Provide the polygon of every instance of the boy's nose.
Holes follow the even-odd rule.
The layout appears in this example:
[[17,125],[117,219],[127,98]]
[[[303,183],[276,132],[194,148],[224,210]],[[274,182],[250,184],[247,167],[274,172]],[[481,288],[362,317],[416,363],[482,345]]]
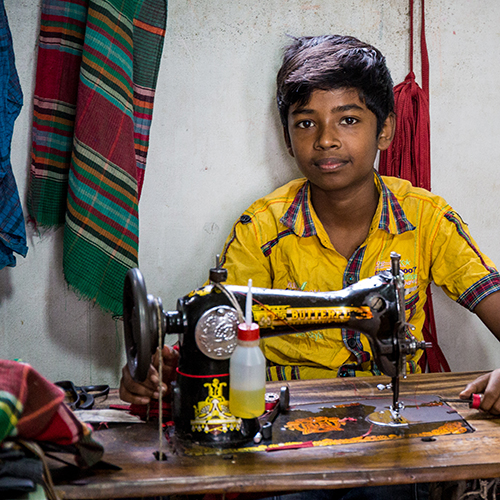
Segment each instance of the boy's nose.
[[329,149],[340,146],[340,141],[338,135],[335,130],[331,127],[324,127],[319,130],[318,136],[316,142],[316,147],[323,149]]

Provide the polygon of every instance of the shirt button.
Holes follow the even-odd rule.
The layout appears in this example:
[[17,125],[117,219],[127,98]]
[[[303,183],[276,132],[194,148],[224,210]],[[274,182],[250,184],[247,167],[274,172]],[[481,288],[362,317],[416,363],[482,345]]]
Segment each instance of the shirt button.
[[356,339],[352,338],[349,338],[347,341],[347,345],[351,348],[353,349],[356,348],[357,344],[357,343]]
[[349,284],[353,284],[355,281],[355,276],[351,274],[347,275],[347,281]]
[[245,214],[240,217],[240,222],[243,224],[247,224],[251,222],[251,217],[249,215]]

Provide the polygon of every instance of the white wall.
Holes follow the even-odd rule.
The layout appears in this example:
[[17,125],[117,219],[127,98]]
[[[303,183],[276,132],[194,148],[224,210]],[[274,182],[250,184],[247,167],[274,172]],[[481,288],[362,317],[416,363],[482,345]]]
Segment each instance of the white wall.
[[[203,283],[234,221],[252,201],[299,174],[284,148],[274,100],[274,81],[287,35],[351,34],[376,45],[386,56],[396,84],[403,80],[408,70],[408,31],[407,2],[399,0],[269,0],[257,3],[246,0],[170,0],[167,32],[157,91],[145,183],[140,204],[140,264],[149,292],[162,298],[165,309],[174,309],[177,298]],[[500,71],[498,62],[500,3],[495,0],[427,0],[426,5],[431,74],[432,190],[444,196],[463,217],[483,251],[500,265],[498,190],[500,183],[498,133]],[[62,276],[62,230],[39,234],[30,227],[28,258],[19,258],[17,267],[0,270],[0,357],[24,359],[52,380],[70,378],[79,383],[98,382],[117,384],[124,356],[121,325],[68,290]],[[25,102],[14,131],[12,161],[23,203],[26,197],[30,141],[31,111],[40,0],[5,0]],[[439,338],[453,370],[489,369],[500,366],[500,344],[474,316],[452,302],[437,289],[435,299]],[[419,82],[419,57],[415,67]]]

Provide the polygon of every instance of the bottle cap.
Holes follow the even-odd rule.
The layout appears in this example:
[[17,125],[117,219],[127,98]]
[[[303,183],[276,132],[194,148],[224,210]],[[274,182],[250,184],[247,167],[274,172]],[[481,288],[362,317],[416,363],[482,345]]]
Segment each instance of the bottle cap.
[[260,329],[257,323],[246,324],[248,323],[240,323],[238,326],[238,339],[244,341],[254,341],[259,340],[260,336]]

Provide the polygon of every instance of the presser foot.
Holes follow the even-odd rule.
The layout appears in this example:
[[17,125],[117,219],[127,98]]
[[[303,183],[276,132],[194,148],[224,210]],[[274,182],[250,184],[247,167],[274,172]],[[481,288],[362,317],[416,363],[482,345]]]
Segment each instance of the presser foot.
[[410,423],[405,417],[401,415],[401,411],[405,408],[402,402],[397,402],[395,406],[391,405],[388,409],[377,412],[373,412],[367,416],[367,420],[372,423],[376,425],[386,426],[393,427],[408,427]]
[[406,425],[408,424],[408,420],[407,422],[401,415],[401,411],[405,408],[404,407],[403,403],[397,401],[394,406],[390,406],[389,410],[394,421],[395,422],[399,424]]

